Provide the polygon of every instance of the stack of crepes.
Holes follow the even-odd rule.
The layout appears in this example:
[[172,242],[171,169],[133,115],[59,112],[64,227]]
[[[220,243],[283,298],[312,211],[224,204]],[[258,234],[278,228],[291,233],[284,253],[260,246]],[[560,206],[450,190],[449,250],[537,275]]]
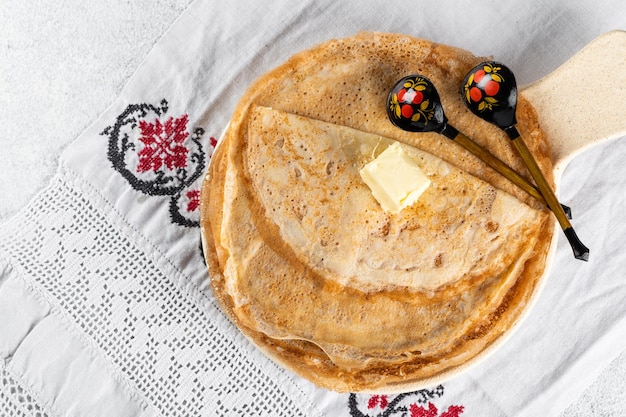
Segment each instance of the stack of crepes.
[[[460,87],[464,74],[483,59],[463,50],[397,34],[360,33],[352,37],[331,41],[299,53],[255,81],[243,96],[214,155],[201,192],[203,242],[214,293],[227,315],[255,345],[276,361],[322,387],[338,391],[367,392],[396,392],[419,388],[451,376],[491,351],[516,325],[537,292],[553,242],[554,220],[547,209],[452,141],[436,133],[410,133],[393,126],[387,118],[387,96],[396,81],[416,72],[429,78],[437,88],[448,119],[460,131],[471,137],[529,179],[526,169],[502,131],[471,114],[461,102]],[[432,181],[416,203],[395,214],[383,210],[359,175],[360,169],[397,141]],[[518,128],[549,179],[552,171],[548,145],[530,105],[522,96],[518,104]]]

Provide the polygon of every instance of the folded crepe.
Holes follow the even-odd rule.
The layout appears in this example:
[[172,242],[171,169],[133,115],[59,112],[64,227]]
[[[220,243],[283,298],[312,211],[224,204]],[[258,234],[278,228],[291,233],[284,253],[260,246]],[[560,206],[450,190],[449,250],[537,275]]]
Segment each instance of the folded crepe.
[[[432,384],[468,366],[493,348],[518,321],[535,294],[552,241],[555,225],[547,209],[448,139],[433,133],[408,133],[393,126],[386,117],[386,96],[395,82],[407,74],[420,73],[430,78],[437,87],[447,114],[457,128],[476,139],[511,166],[528,176],[518,156],[498,129],[470,114],[463,106],[458,90],[464,74],[481,60],[465,51],[397,34],[362,33],[353,37],[331,41],[300,53],[254,82],[238,104],[228,129],[215,152],[202,189],[201,212],[202,235],[214,294],[233,323],[268,356],[319,385],[337,391],[400,392]],[[394,214],[383,210],[359,174],[360,169],[396,142],[430,179],[430,185],[416,203]],[[546,174],[551,173],[549,149],[531,106],[521,96],[517,124]]]

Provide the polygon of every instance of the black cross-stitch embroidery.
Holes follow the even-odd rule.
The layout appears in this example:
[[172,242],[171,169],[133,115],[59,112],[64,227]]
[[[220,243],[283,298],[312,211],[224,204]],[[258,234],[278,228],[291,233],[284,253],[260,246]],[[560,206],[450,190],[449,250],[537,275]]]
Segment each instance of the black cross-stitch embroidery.
[[[444,388],[442,384],[431,390],[425,389],[412,392],[400,394],[388,397],[394,397],[384,406],[382,411],[374,415],[362,413],[361,409],[368,406],[363,404],[364,396],[360,396],[356,394],[350,394],[348,402],[348,406],[351,417],[381,417],[402,416],[406,416],[409,411],[409,407],[405,404],[410,398],[410,403],[417,404],[425,404],[435,398],[441,397],[444,393]],[[372,398],[370,395],[370,402]]]
[[[187,114],[175,119],[171,117],[163,122],[168,110],[168,103],[164,98],[158,106],[145,103],[129,105],[116,119],[115,123],[105,128],[101,134],[108,137],[108,158],[115,170],[122,175],[134,189],[150,196],[169,196],[169,214],[172,222],[186,227],[199,227],[199,222],[185,215],[197,209],[197,203],[191,210],[183,204],[184,197],[190,195],[185,191],[205,172],[206,158],[201,139],[205,129],[195,128],[191,133],[187,131]],[[152,149],[145,142],[142,150],[138,140],[148,140],[140,135],[146,126],[155,127],[161,135],[154,135],[167,141],[176,141],[174,149],[179,155],[166,154],[173,150],[167,147],[165,157],[156,154],[152,160],[148,154]],[[168,133],[168,129],[176,131]]]

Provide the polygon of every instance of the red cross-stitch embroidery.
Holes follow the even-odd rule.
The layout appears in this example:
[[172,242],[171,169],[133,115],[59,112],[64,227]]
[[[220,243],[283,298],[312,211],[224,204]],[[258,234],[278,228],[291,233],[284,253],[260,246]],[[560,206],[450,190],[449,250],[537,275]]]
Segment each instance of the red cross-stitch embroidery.
[[450,406],[447,410],[440,414],[436,406],[431,402],[429,402],[427,408],[420,406],[416,404],[411,404],[410,409],[410,417],[459,417],[462,412],[463,414],[464,407],[455,405]]
[[139,139],[145,146],[138,152],[139,160],[137,171],[141,173],[151,170],[157,173],[164,164],[169,170],[186,167],[188,150],[183,144],[185,140],[189,135],[187,128],[188,117],[186,114],[178,118],[169,117],[163,124],[158,118],[152,123],[140,119],[139,124],[141,135]]
[[417,404],[411,404],[410,409],[410,417],[437,417],[438,411],[435,405],[431,401],[428,404],[428,410],[422,406],[418,406]]
[[186,195],[189,200],[186,208],[188,212],[191,212],[197,210],[199,206],[200,202],[200,190],[191,190],[186,193]]
[[442,413],[440,417],[456,417],[460,416],[463,412],[464,411],[464,407],[463,406],[455,405],[451,405],[446,411]]
[[381,409],[385,409],[388,405],[388,399],[386,395],[375,395],[371,396],[368,402],[368,409],[372,409],[378,406],[380,406]]

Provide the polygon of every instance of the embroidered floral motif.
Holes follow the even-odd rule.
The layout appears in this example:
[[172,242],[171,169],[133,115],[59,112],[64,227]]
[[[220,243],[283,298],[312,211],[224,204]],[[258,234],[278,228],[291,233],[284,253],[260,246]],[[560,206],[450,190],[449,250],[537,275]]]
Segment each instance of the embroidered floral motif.
[[199,199],[200,195],[200,190],[191,190],[186,193],[187,198],[188,197],[189,201],[187,205],[187,211],[190,212],[196,211],[198,208],[200,203]]
[[436,406],[432,402],[428,402],[427,408],[423,406],[419,406],[416,404],[410,404],[410,417],[459,417],[463,413],[464,407],[455,405],[449,406],[447,410],[440,414]]
[[436,404],[444,393],[444,388],[441,384],[432,390],[425,389],[413,392],[396,395],[370,395],[350,394],[348,408],[352,417],[390,417],[394,416],[403,417],[459,417],[464,411],[464,407],[459,405],[450,405],[445,410],[440,412],[439,408]]
[[388,399],[386,395],[372,395],[369,400],[368,403],[368,409],[372,409],[378,407],[382,408],[380,409],[385,409],[388,405],[389,404]]
[[[189,129],[189,115],[168,115],[168,102],[163,99],[159,105],[146,104],[131,104],[116,118],[115,123],[103,130],[102,135],[108,136],[108,158],[114,169],[120,173],[134,189],[150,196],[170,196],[169,206],[170,221],[186,227],[199,227],[199,202],[200,192],[195,183],[206,169],[206,154],[210,157],[218,141],[212,136],[207,145],[200,142],[205,130],[201,128]],[[208,151],[203,150],[208,147]]]
[[437,417],[438,413],[437,407],[430,401],[428,404],[428,410],[422,406],[418,406],[417,404],[411,404],[409,409],[411,417]]
[[139,126],[141,133],[139,139],[145,146],[138,153],[139,159],[138,172],[144,172],[150,170],[158,172],[164,164],[170,170],[177,168],[183,168],[187,166],[187,155],[189,151],[183,144],[185,140],[189,135],[186,129],[187,125],[188,117],[186,114],[176,119],[170,117],[163,125],[158,118],[152,123],[140,119]]
[[464,406],[454,405],[450,405],[447,410],[440,415],[440,417],[456,417],[460,416],[463,412],[464,410]]

